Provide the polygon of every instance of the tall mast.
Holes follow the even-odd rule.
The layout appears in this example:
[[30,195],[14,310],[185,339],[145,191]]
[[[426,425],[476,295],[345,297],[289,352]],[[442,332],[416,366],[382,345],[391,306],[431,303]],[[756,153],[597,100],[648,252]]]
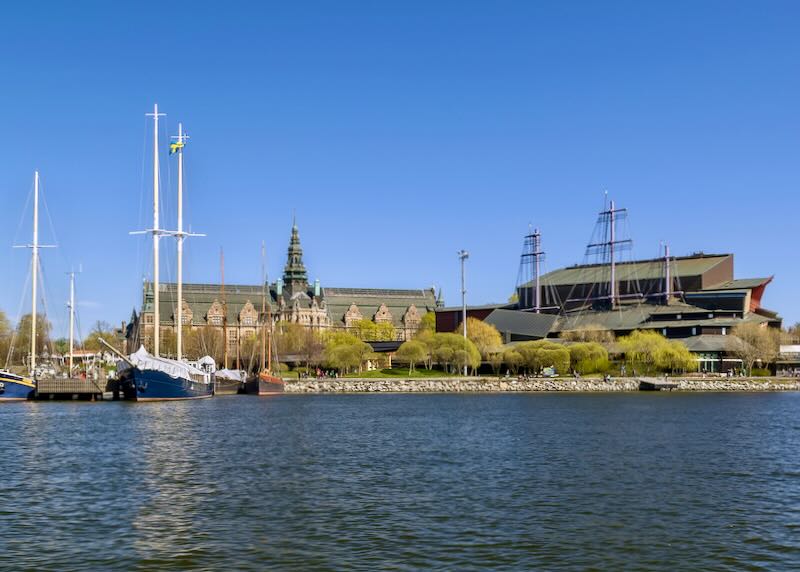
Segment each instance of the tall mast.
[[610,268],[610,286],[609,290],[612,309],[615,305],[616,301],[616,286],[615,263],[614,249],[615,241],[615,205],[613,199],[610,203],[609,218],[610,216],[609,235],[609,246]]
[[160,236],[159,221],[159,163],[158,140],[158,117],[166,115],[162,113],[158,114],[158,105],[154,103],[154,112],[147,116],[152,116],[154,121],[153,142],[153,227],[151,231],[153,238],[153,275],[154,297],[154,317],[153,352],[156,357],[160,352],[160,301],[159,260],[159,240]]
[[266,332],[265,326],[266,312],[266,285],[265,256],[265,246],[264,241],[262,241],[261,250],[261,259],[262,269],[261,276],[262,280],[261,311],[260,319],[261,323],[260,350],[260,371],[265,370],[266,338],[265,334]]
[[170,145],[171,152],[178,152],[178,185],[177,208],[177,231],[173,233],[177,240],[177,302],[176,319],[177,323],[176,332],[176,359],[180,361],[183,356],[182,340],[183,314],[182,308],[183,302],[183,243],[186,237],[195,236],[206,236],[202,234],[184,233],[183,225],[183,150],[189,137],[183,132],[182,123],[178,123],[178,135],[171,138],[176,142]]
[[32,300],[31,323],[30,373],[33,377],[36,364],[36,346],[37,324],[37,306],[36,302],[37,292],[38,260],[38,251],[39,247],[38,240],[38,208],[39,186],[39,172],[35,170],[34,187],[34,208],[33,231],[32,254]]
[[73,366],[74,340],[74,322],[75,300],[75,287],[74,283],[75,279],[75,272],[70,272],[70,290],[69,313],[69,375],[72,376]]
[[220,251],[221,284],[221,293],[223,313],[222,321],[223,333],[223,366],[226,370],[228,367],[228,351],[227,328],[227,307],[225,297],[224,266],[224,253],[221,246]]
[[613,200],[609,202],[609,208],[599,213],[598,224],[603,224],[606,229],[606,241],[587,245],[587,255],[594,253],[602,255],[608,259],[610,270],[608,297],[611,307],[616,307],[619,297],[616,274],[616,257],[617,251],[631,247],[632,242],[630,239],[618,240],[616,236],[616,225],[619,220],[627,215],[627,210],[624,208],[615,208],[615,204]]
[[177,210],[177,281],[177,312],[176,359],[180,361],[182,357],[182,329],[183,325],[182,312],[183,295],[182,291],[183,283],[183,242],[184,238],[183,233],[183,152],[184,136],[182,128],[182,123],[179,123],[177,140],[178,144],[177,150],[178,154],[178,187]]

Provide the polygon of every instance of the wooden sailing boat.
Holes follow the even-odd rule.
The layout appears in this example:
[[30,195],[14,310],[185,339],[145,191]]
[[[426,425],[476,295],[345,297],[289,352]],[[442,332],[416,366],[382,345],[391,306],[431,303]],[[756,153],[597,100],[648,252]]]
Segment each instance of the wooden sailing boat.
[[[228,364],[227,305],[225,290],[224,267],[224,251],[220,247],[220,270],[221,276],[220,295],[223,315],[222,318],[223,368],[216,371],[215,376],[215,393],[218,395],[234,395],[242,392],[245,380],[245,373],[237,369],[229,369]],[[238,338],[237,336],[237,368],[238,368]]]
[[36,386],[35,382],[37,346],[36,342],[37,316],[37,284],[39,260],[39,250],[42,246],[38,240],[38,214],[39,192],[39,172],[35,171],[34,180],[33,231],[33,239],[31,244],[23,247],[30,248],[32,253],[31,265],[32,271],[31,338],[29,365],[29,377],[14,374],[8,371],[0,371],[0,402],[19,401],[30,399],[34,397]]
[[[153,289],[154,293],[153,324],[153,354],[148,353],[143,346],[119,364],[119,382],[126,399],[145,401],[202,398],[211,397],[214,392],[214,366],[205,366],[208,361],[204,359],[198,361],[199,367],[186,363],[182,358],[182,328],[183,324],[182,303],[182,264],[183,240],[189,236],[202,236],[184,232],[182,215],[183,199],[183,148],[187,138],[179,123],[179,133],[171,147],[178,155],[178,231],[167,231],[159,228],[159,174],[158,119],[160,115],[156,104],[152,114],[154,121],[153,198],[153,228],[131,234],[153,234]],[[162,235],[174,236],[177,240],[177,337],[177,360],[159,357],[160,325],[159,240]]]
[[[251,395],[270,395],[283,393],[285,387],[283,379],[278,375],[274,375],[272,371],[272,358],[274,349],[273,338],[273,322],[271,312],[271,305],[267,305],[266,300],[267,282],[264,270],[264,248],[262,243],[262,284],[261,317],[260,369],[258,373],[248,378],[245,384],[245,393]],[[277,353],[275,363],[278,364]]]

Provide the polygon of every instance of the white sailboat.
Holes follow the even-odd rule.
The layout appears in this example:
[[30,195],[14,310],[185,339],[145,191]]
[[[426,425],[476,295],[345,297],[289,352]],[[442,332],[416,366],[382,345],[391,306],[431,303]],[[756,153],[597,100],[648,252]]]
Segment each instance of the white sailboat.
[[36,341],[37,333],[37,289],[38,283],[39,249],[47,246],[39,244],[38,227],[39,187],[39,170],[34,172],[33,232],[32,243],[18,248],[31,248],[31,256],[32,287],[31,294],[31,332],[29,366],[29,377],[20,376],[7,371],[0,371],[0,401],[18,401],[30,399],[34,396],[36,386],[35,382],[37,347]]

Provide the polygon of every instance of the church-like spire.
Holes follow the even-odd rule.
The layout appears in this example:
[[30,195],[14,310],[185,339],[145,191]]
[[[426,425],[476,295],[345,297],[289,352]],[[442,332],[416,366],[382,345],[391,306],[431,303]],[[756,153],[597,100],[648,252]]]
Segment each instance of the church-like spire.
[[287,261],[284,270],[283,281],[290,294],[300,291],[305,292],[308,288],[308,284],[307,273],[302,258],[302,249],[300,243],[298,227],[294,219],[287,254]]

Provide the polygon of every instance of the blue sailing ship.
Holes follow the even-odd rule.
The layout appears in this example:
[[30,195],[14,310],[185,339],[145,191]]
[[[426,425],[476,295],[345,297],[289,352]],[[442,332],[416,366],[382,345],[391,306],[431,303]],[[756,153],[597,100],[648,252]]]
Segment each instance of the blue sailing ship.
[[20,401],[32,399],[34,395],[36,387],[34,380],[5,371],[0,371],[0,401]]

